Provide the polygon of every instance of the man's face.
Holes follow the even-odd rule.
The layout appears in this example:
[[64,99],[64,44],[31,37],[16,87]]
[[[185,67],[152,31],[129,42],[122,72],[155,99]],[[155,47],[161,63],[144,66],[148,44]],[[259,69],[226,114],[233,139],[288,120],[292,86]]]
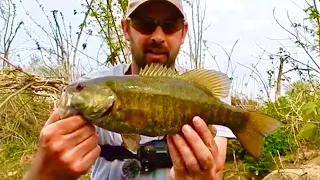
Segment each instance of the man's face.
[[[140,68],[150,63],[161,63],[169,66],[173,66],[181,45],[184,41],[188,26],[186,22],[184,22],[182,15],[176,7],[168,2],[163,1],[161,2],[157,2],[145,3],[137,8],[130,17],[131,20],[122,20],[122,27],[126,40],[130,41],[131,51],[135,64]],[[157,22],[164,25],[162,26],[155,26],[153,22]]]

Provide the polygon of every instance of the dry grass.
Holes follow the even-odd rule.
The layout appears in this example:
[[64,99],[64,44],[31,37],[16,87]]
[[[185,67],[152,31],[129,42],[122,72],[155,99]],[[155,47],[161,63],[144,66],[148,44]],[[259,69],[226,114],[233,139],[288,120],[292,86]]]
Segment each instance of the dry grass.
[[43,125],[47,119],[58,97],[60,85],[67,84],[61,80],[47,77],[42,77],[29,74],[19,69],[0,71],[0,164],[1,168],[0,173],[0,179],[20,179],[30,164],[33,154],[36,150],[36,146],[39,133]]

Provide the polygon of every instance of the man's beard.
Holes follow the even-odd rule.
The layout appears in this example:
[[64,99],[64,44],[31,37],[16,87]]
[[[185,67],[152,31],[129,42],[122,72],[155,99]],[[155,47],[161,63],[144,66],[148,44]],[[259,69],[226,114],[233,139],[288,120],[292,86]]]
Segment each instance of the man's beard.
[[151,63],[152,63],[152,61],[148,61],[146,56],[153,48],[156,52],[157,51],[163,52],[166,56],[165,60],[160,60],[162,61],[158,62],[167,67],[174,67],[175,63],[176,59],[175,61],[177,55],[171,56],[169,51],[167,48],[157,44],[148,44],[145,48],[144,46],[143,51],[139,51],[134,44],[131,44],[131,51],[133,60],[138,67],[139,69],[143,68],[147,65]]

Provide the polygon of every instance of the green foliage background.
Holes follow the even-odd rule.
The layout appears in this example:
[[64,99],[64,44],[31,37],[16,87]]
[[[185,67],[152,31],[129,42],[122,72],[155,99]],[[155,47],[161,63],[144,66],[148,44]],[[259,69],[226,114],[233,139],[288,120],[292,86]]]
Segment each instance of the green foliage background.
[[[320,85],[318,81],[320,72],[320,67],[310,68],[301,68],[301,63],[299,64],[284,47],[280,47],[278,53],[270,54],[270,58],[287,66],[292,66],[292,70],[301,76],[301,81],[291,82],[285,78],[286,72],[279,72],[280,81],[272,79],[277,79],[276,70],[266,72],[269,76],[265,89],[277,87],[283,81],[290,82],[291,89],[274,102],[270,100],[262,101],[233,96],[233,105],[253,109],[273,116],[280,120],[283,124],[279,130],[265,138],[264,145],[263,158],[259,160],[254,159],[246,153],[237,140],[229,140],[227,163],[235,161],[242,165],[239,171],[250,176],[263,177],[272,170],[276,169],[279,157],[295,161],[296,154],[311,145],[320,146]],[[54,106],[56,100],[50,97],[36,95],[31,89],[27,89],[14,96],[0,108],[0,179],[20,179],[31,163],[33,155],[37,148],[37,142],[40,131]],[[85,14],[85,19],[79,26],[80,30],[79,38],[83,29],[88,35],[95,26],[107,47],[107,58],[100,64],[107,66],[130,62],[128,47],[121,34],[120,25],[115,22],[124,17],[125,8],[128,0],[120,0],[113,3],[98,0],[85,4],[89,7]],[[41,54],[46,54],[49,61],[62,61],[48,68],[45,64],[44,60],[40,58],[34,58],[29,66],[23,70],[45,76],[51,76],[58,75],[69,80],[76,63],[76,58],[72,59],[71,50],[61,45],[64,40],[53,34],[57,47],[64,50],[60,52],[46,52],[42,49]],[[319,36],[319,13],[316,7],[310,5],[304,11],[313,26],[305,26],[300,23],[293,22],[292,27],[296,31],[303,32],[309,35],[314,41],[303,42],[303,38],[296,37],[295,45],[301,48],[310,56],[310,60],[317,63],[318,59],[313,59],[310,54],[319,54],[320,41]],[[0,105],[16,91],[1,88],[6,79],[1,78],[8,73],[4,70],[0,72]],[[55,9],[52,13],[56,26],[64,27],[58,19],[59,12]],[[55,27],[51,31],[67,37],[69,36]],[[194,55],[189,57],[198,67],[199,59]],[[198,54],[203,52],[194,53],[195,49],[191,48],[189,54]],[[193,36],[200,42],[205,40]],[[88,174],[81,179],[89,179]],[[309,72],[319,72],[315,75]],[[60,57],[55,59],[52,57]]]
[[[275,160],[278,156],[285,157],[296,153],[303,148],[306,143],[316,145],[314,146],[320,145],[320,126],[319,107],[320,99],[316,98],[320,94],[319,84],[315,82],[305,82],[299,81],[292,84],[292,88],[283,96],[279,98],[277,102],[266,101],[256,106],[257,110],[261,112],[273,116],[279,120],[284,124],[278,130],[265,138],[264,145],[263,158],[257,161],[247,154],[243,148],[239,146],[238,142],[233,140],[229,141],[229,147],[235,147],[235,144],[238,145],[235,152],[237,157],[244,163],[245,168],[248,172],[261,177],[265,176],[275,168]],[[302,130],[306,127],[311,123],[317,125],[310,128],[314,133],[310,136]],[[234,102],[240,102],[235,100],[238,98],[234,98]],[[309,128],[307,132],[311,132]],[[241,104],[246,106],[246,103]]]

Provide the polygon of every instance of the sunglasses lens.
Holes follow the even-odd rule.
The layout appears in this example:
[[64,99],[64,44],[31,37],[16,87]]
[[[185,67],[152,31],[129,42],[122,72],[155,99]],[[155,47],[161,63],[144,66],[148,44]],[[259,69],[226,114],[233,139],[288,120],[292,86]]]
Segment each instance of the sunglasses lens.
[[163,23],[162,27],[163,31],[167,34],[171,34],[177,32],[177,31],[182,29],[183,25],[183,21],[179,20],[175,20],[177,21],[167,21]]
[[136,20],[131,20],[132,23],[131,24],[133,28],[140,32],[144,34],[149,34],[153,33],[157,26],[160,25],[162,28],[165,34],[171,34],[176,32],[177,31],[182,29],[183,27],[184,21],[180,19],[179,20],[165,21],[160,24],[157,24],[154,20],[146,19],[134,19]]
[[132,23],[132,27],[134,28],[138,31],[144,34],[151,34],[155,29],[157,25],[156,24],[153,20],[133,20]]

